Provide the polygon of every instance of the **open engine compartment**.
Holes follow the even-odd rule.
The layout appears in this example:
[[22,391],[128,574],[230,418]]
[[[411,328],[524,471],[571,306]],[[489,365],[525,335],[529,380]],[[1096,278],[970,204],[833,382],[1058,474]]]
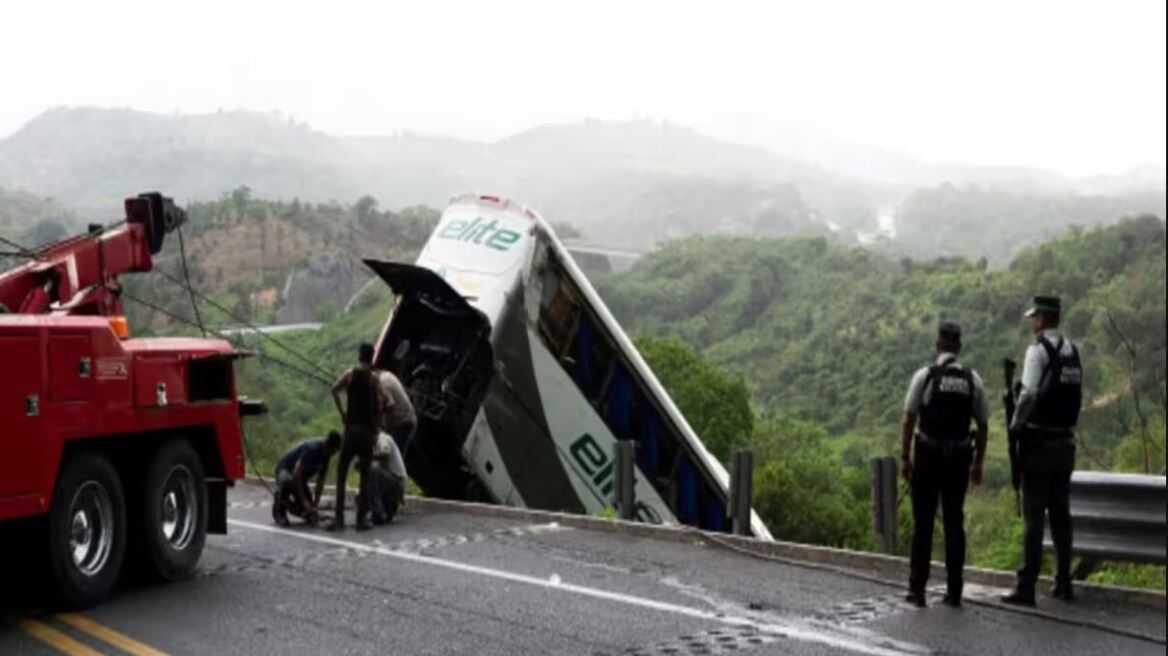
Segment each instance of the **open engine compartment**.
[[393,287],[399,299],[376,349],[375,367],[391,371],[398,376],[414,404],[418,419],[417,431],[405,459],[410,475],[428,495],[457,499],[473,496],[474,480],[463,461],[461,450],[495,371],[489,321],[482,313],[469,305],[433,273],[415,267],[379,262],[366,262]]

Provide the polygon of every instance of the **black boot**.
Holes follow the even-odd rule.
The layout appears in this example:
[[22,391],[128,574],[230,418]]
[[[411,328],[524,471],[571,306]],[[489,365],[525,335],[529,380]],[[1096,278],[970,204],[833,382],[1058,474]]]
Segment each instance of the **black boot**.
[[941,601],[946,605],[953,608],[960,608],[962,604],[963,579],[961,578],[947,580],[946,593]]
[[1072,584],[1069,582],[1060,582],[1055,584],[1051,591],[1051,596],[1058,599],[1069,602],[1074,600],[1074,593]]
[[925,608],[927,605],[925,591],[909,591],[905,597],[905,601],[919,608]]
[[1006,604],[1029,607],[1035,607],[1036,604],[1033,590],[1024,590],[1020,588],[1007,595],[1000,597],[1000,601]]

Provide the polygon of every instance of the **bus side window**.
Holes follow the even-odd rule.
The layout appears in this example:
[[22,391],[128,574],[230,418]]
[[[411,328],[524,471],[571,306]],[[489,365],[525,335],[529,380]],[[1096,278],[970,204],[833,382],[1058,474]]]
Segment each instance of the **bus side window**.
[[701,514],[701,529],[725,533],[726,515],[726,507],[719,496],[707,485],[702,485],[700,493]]
[[591,379],[587,385],[581,387],[593,407],[601,407],[605,399],[606,393],[611,383],[618,362],[611,346],[589,321],[592,328],[590,343],[580,357],[588,359]]
[[638,446],[637,453],[637,465],[645,475],[654,481],[655,486],[660,467],[660,451],[659,447],[661,427],[660,419],[650,406],[642,401],[639,405],[641,412],[637,435]]
[[699,516],[698,482],[694,467],[687,457],[682,455],[679,460],[675,481],[677,488],[677,495],[676,512],[678,520],[684,524],[694,526],[698,525]]
[[619,363],[614,363],[606,394],[606,398],[603,408],[603,416],[606,423],[617,439],[628,439],[631,435],[631,415],[633,390],[631,377],[625,368]]
[[581,318],[580,306],[574,300],[566,288],[560,285],[552,287],[555,292],[541,301],[539,324],[540,331],[548,348],[561,362],[570,357],[572,351],[571,347],[578,330],[578,324]]
[[581,390],[587,398],[591,398],[596,386],[592,355],[595,330],[590,321],[587,317],[582,317],[578,324],[575,343],[575,371],[571,372]]

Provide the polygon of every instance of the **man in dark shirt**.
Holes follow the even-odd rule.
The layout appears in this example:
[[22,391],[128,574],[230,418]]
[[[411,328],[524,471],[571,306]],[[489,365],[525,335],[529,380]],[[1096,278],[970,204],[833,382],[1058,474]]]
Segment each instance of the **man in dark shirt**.
[[[377,437],[378,420],[384,404],[383,396],[377,375],[373,368],[374,348],[370,343],[364,343],[359,346],[358,365],[345,372],[333,386],[331,392],[337,409],[345,426],[345,431],[338,464],[336,484],[337,488],[337,507],[334,521],[326,528],[332,532],[344,529],[344,508],[348,470],[354,458],[358,460],[359,486],[356,514],[356,529],[365,531],[373,526],[368,522],[369,498],[367,487],[373,452]],[[345,404],[340,400],[343,392],[346,398]]]
[[[323,491],[324,481],[330,459],[341,447],[341,434],[332,430],[325,439],[308,440],[298,445],[283,456],[277,464],[275,473],[276,491],[272,512],[274,521],[281,526],[289,526],[288,511],[314,524],[317,516],[316,509]],[[310,496],[307,487],[307,480],[316,477],[315,496]]]

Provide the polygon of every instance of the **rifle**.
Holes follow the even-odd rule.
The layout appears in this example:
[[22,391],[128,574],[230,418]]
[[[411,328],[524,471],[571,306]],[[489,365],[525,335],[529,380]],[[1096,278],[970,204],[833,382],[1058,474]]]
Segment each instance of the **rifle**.
[[1011,429],[1016,407],[1016,398],[1014,394],[1014,376],[1017,364],[1013,359],[1005,358],[1002,363],[1004,376],[1004,389],[1002,398],[1005,409],[1005,413],[1008,442],[1008,452],[1011,470],[1011,481],[1015,493],[1016,509],[1019,516],[1021,515],[1020,489],[1022,476],[1021,461],[1017,436]]

